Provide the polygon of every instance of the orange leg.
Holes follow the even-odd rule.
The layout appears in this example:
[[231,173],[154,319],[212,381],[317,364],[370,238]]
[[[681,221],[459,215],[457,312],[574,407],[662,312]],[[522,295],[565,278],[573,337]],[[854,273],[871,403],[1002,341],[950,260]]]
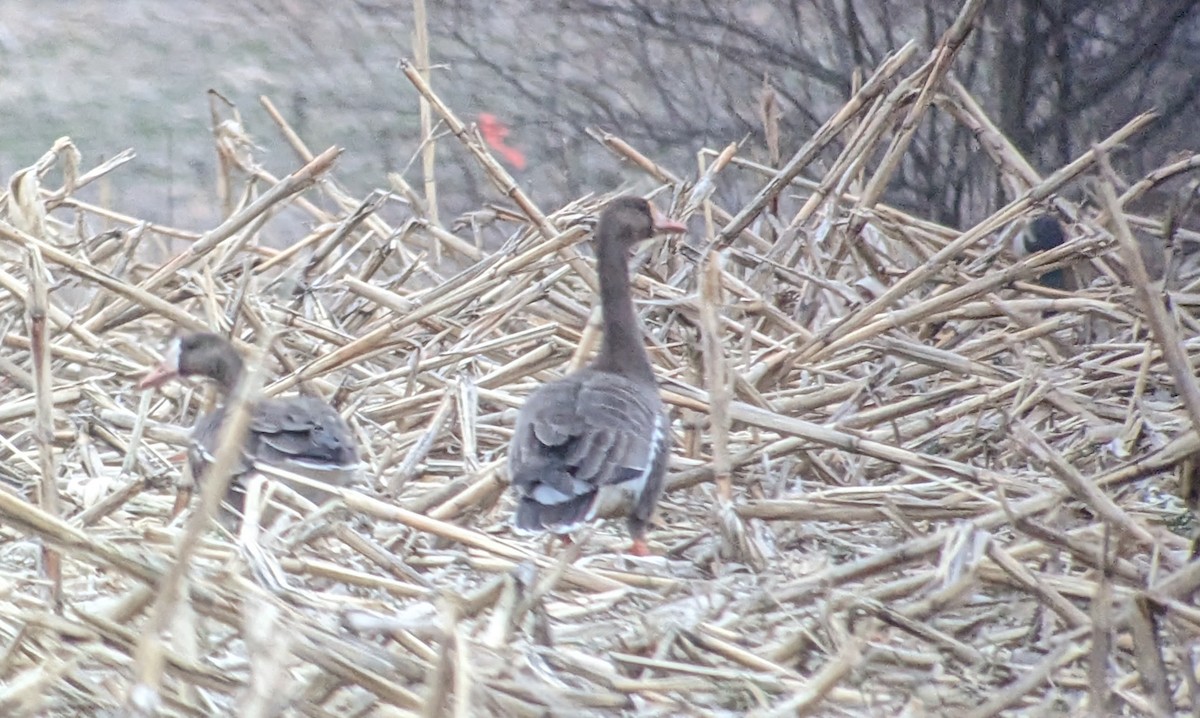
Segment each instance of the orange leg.
[[550,533],[545,545],[547,553],[552,555],[560,551],[564,551],[568,549],[572,546],[573,542],[569,534]]
[[643,538],[635,538],[630,547],[628,553],[634,556],[643,557],[651,555],[650,549],[645,539]]
[[193,494],[193,489],[190,487],[179,487],[177,490],[177,496],[171,512],[169,520],[173,520],[185,510]]

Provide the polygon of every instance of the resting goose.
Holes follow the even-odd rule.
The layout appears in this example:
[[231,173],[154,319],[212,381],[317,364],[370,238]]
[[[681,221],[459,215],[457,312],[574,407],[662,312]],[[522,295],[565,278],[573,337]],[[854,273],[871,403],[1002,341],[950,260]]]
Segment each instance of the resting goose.
[[[355,481],[362,470],[357,447],[347,424],[329,404],[315,397],[293,396],[284,398],[262,398],[254,404],[240,462],[236,465],[227,500],[240,514],[245,497],[239,481],[257,468],[270,467],[337,486],[345,486]],[[203,332],[190,334],[173,339],[160,366],[151,371],[138,385],[141,389],[159,386],[174,378],[194,376],[210,379],[218,385],[222,402],[214,411],[198,418],[191,435],[187,458],[192,481],[181,484],[172,516],[177,515],[186,505],[197,482],[202,481],[216,453],[219,434],[225,415],[224,401],[236,387],[244,370],[244,362],[230,342],[219,335]],[[325,501],[329,495],[316,489],[298,484],[288,484],[298,493],[317,503]]]
[[564,536],[595,517],[628,510],[627,525],[633,540],[630,553],[641,556],[650,553],[645,538],[648,522],[662,493],[669,448],[669,433],[663,405],[631,298],[628,260],[632,246],[659,233],[684,233],[685,226],[668,219],[651,204],[639,197],[623,197],[612,200],[600,215],[595,237],[604,331],[601,349],[589,366],[537,389],[526,401],[518,415],[508,457],[510,475],[518,502],[514,518],[518,530],[547,531]]

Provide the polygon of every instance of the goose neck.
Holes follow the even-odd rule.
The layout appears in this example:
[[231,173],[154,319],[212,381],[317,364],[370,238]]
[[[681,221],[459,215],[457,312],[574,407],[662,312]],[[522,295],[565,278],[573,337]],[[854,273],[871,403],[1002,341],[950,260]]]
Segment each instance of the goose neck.
[[653,379],[653,372],[644,344],[640,322],[635,312],[631,294],[627,251],[621,242],[607,241],[602,237],[599,242],[597,263],[599,276],[603,327],[603,339],[600,352],[593,364],[594,368]]

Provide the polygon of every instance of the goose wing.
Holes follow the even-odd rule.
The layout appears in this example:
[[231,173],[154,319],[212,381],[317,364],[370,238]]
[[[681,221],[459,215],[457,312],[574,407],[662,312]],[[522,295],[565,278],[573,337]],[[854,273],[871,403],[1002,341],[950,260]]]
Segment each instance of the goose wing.
[[285,468],[292,465],[328,470],[339,470],[359,464],[358,450],[349,427],[343,419],[330,405],[315,397],[298,396],[279,399],[271,399],[260,402],[253,415],[247,443],[254,442],[253,453],[255,460]]
[[[361,468],[357,446],[348,425],[334,409],[320,399],[299,396],[280,399],[266,399],[255,406],[234,474],[235,485],[240,477],[257,468],[269,466],[335,485],[347,485],[357,477]],[[189,456],[193,475],[201,481],[216,453],[221,427],[225,419],[225,407],[220,408],[199,420],[193,432]],[[324,500],[326,493],[300,486],[292,486],[300,493],[317,502]]]
[[639,498],[651,482],[658,483],[665,465],[666,433],[660,396],[654,384],[634,381],[620,375],[592,370],[585,370],[542,387],[528,399],[519,416],[508,456],[512,481],[519,498],[517,526],[531,530],[544,529],[565,532],[594,517],[598,508],[597,499],[611,487],[619,487],[619,493]]

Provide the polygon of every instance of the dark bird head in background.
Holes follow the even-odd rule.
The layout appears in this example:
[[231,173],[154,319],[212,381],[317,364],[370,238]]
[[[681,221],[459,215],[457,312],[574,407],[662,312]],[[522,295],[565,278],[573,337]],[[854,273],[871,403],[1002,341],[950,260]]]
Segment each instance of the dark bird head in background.
[[1017,237],[1013,248],[1018,257],[1024,257],[1040,251],[1047,251],[1062,245],[1065,240],[1065,235],[1061,221],[1049,214],[1042,214],[1031,220]]
[[[1066,238],[1062,223],[1051,214],[1041,214],[1030,221],[1020,233],[1015,236],[1012,248],[1017,258],[1023,258],[1038,252],[1047,251],[1062,245]],[[1065,273],[1061,267],[1045,273],[1038,277],[1036,281],[1043,286],[1055,289],[1065,289]]]

